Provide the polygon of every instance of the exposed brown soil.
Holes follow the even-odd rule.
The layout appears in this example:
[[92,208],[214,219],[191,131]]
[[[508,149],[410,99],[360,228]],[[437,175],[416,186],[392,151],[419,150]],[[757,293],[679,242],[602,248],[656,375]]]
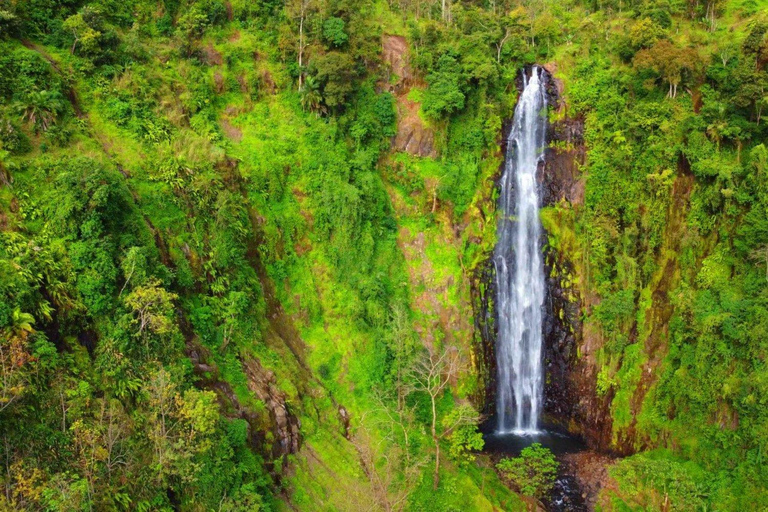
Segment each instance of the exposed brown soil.
[[244,75],[243,74],[239,74],[236,78],[238,83],[240,87],[240,92],[244,93],[245,94],[249,93],[249,89],[250,89]]
[[271,74],[267,69],[262,69],[260,73],[260,90],[267,94],[272,95],[277,94],[277,87]]
[[436,157],[437,153],[434,148],[434,132],[426,126],[419,115],[420,104],[408,99],[407,93],[397,96],[398,119],[397,126],[397,132],[393,142],[393,147],[397,150],[424,157]]
[[242,134],[241,130],[229,123],[227,119],[222,119],[221,122],[222,129],[227,137],[236,142],[240,142],[242,138]]
[[221,94],[225,92],[226,86],[224,78],[222,74],[218,71],[216,71],[213,76],[214,84],[214,89],[217,94]]
[[[382,38],[382,58],[389,66],[390,73],[395,75],[400,83],[405,86],[408,86],[408,81],[413,77],[409,66],[408,59],[409,55],[407,42],[405,38],[401,36],[391,35],[384,35]],[[391,76],[386,77],[391,80]]]
[[224,62],[221,54],[210,43],[205,47],[201,51],[201,59],[203,63],[209,66],[220,65]]

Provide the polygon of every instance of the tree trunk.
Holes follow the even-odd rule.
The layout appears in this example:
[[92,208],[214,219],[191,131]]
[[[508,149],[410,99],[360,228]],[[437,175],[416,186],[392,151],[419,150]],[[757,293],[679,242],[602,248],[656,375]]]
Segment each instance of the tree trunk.
[[437,490],[439,483],[440,452],[439,440],[435,435],[434,439],[435,447],[435,466],[433,478],[433,490]]
[[440,453],[439,440],[436,434],[436,411],[435,396],[431,394],[432,417],[431,432],[435,446],[435,466],[433,480],[433,489],[436,490],[439,484],[439,475]]
[[300,21],[300,26],[299,49],[298,57],[299,71],[299,86],[298,88],[300,92],[303,87],[303,73],[302,69],[303,61],[303,51],[304,47],[303,40],[303,33],[304,13],[304,9],[302,5],[302,9]]

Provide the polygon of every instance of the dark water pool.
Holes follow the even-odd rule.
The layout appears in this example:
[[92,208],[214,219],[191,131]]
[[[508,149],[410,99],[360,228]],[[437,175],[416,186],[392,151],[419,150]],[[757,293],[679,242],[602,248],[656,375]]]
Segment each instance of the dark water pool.
[[518,456],[521,450],[535,443],[539,443],[543,446],[550,449],[555,455],[564,455],[570,453],[575,453],[586,450],[586,446],[581,439],[550,425],[543,425],[536,434],[500,433],[496,431],[496,422],[492,419],[481,426],[480,430],[483,434],[485,442],[485,452],[510,456]]
[[508,456],[516,456],[520,454],[521,450],[529,446],[534,443],[539,443],[543,446],[550,449],[555,455],[562,455],[570,453],[576,453],[586,449],[586,447],[580,439],[555,431],[542,430],[535,434],[527,434],[523,435],[512,433],[499,434],[494,432],[484,433],[485,445],[485,451]]

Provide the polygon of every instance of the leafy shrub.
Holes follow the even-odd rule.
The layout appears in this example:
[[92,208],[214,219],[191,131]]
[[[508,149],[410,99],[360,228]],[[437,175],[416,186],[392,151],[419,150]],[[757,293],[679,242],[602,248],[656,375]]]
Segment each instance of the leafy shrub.
[[463,425],[455,430],[450,436],[450,443],[449,454],[460,465],[464,465],[474,461],[475,457],[474,452],[483,450],[484,444],[482,433],[480,433],[476,424],[470,424],[468,425]]
[[461,89],[462,78],[460,65],[455,56],[449,52],[439,57],[435,70],[427,76],[427,81],[429,85],[423,96],[422,110],[429,118],[437,120],[442,118],[463,108],[465,101],[465,96]]
[[651,456],[643,454],[631,457],[622,461],[611,470],[611,475],[619,481],[621,491],[631,496],[631,501],[641,502],[650,509],[663,509],[669,507],[670,510],[707,510],[707,505],[704,499],[708,491],[706,484],[699,480],[700,474],[693,465],[687,465],[665,457]]
[[31,150],[31,146],[28,138],[20,128],[9,120],[0,120],[0,148],[6,150],[12,154],[22,154]]
[[559,467],[559,463],[550,450],[544,447],[539,443],[533,443],[532,445],[523,449],[519,457],[502,459],[496,466],[501,473],[517,485],[522,494],[539,499],[546,497],[553,488]]
[[335,17],[331,17],[323,23],[323,37],[330,45],[337,47],[341,47],[350,39],[345,31],[345,23],[343,19]]
[[333,51],[318,58],[313,62],[316,70],[315,76],[322,85],[322,92],[323,98],[327,106],[333,108],[342,106],[348,99],[355,90],[355,83],[358,76],[358,71],[355,63],[349,54]]

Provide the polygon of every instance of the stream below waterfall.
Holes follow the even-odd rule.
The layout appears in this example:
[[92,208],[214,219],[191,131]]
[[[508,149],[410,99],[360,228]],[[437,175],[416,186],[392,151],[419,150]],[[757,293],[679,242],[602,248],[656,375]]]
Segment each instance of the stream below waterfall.
[[555,512],[584,512],[588,510],[584,490],[580,486],[575,472],[578,468],[565,462],[568,456],[582,453],[588,451],[587,447],[581,439],[559,429],[545,424],[534,434],[521,435],[513,433],[500,434],[495,429],[497,422],[493,419],[486,422],[481,427],[485,441],[484,452],[490,454],[494,460],[504,457],[514,457],[519,456],[522,450],[534,443],[538,443],[552,451],[561,464],[561,468],[556,481],[553,491],[545,503],[548,511]]

